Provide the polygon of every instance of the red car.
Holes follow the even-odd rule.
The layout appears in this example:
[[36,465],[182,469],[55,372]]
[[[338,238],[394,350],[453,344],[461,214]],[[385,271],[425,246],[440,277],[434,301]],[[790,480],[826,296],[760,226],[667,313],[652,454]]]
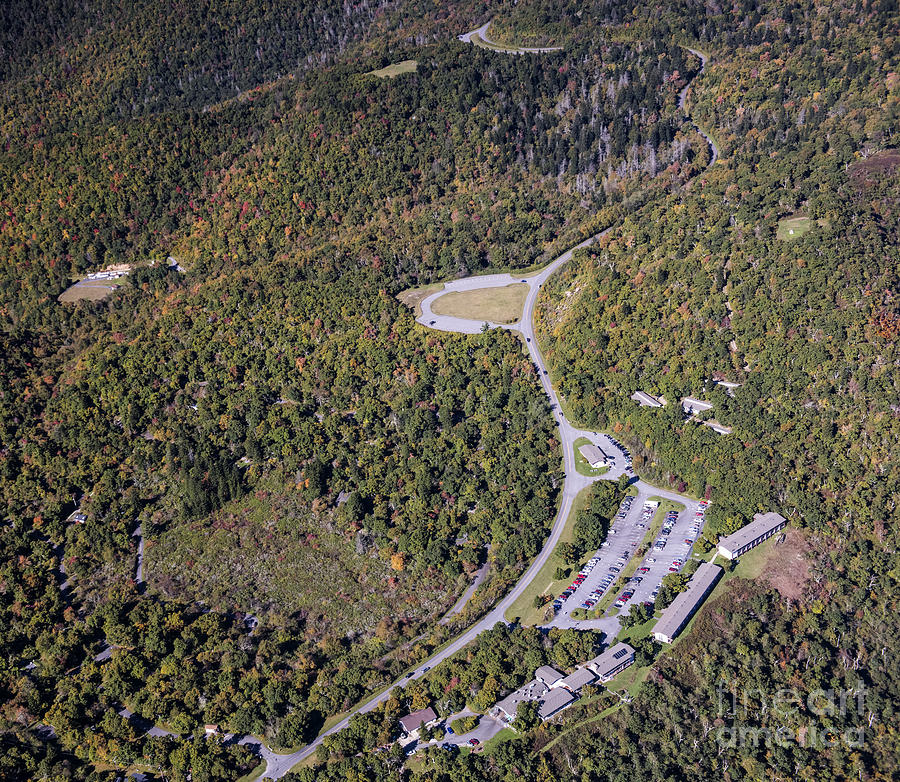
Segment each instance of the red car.
[[473,746],[478,746],[480,743],[479,739],[475,738],[473,738],[468,741],[469,745],[475,747]]

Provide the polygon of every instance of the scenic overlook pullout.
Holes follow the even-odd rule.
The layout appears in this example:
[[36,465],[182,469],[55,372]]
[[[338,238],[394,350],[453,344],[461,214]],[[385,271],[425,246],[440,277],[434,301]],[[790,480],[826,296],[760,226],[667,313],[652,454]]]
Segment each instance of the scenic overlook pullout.
[[900,775],[900,11],[896,0],[594,0],[222,0],[6,0],[0,17],[0,782],[628,782],[895,781]]

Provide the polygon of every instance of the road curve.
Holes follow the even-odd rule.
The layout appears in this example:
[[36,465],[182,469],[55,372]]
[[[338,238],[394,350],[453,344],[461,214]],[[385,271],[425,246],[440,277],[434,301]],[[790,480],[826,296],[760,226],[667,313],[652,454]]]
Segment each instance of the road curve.
[[683,48],[692,53],[701,60],[701,69],[697,74],[679,93],[678,107],[693,124],[698,132],[706,141],[710,147],[711,155],[709,167],[716,163],[720,156],[719,150],[715,142],[691,117],[685,110],[685,105],[687,93],[690,87],[703,73],[709,60],[708,56],[698,50],[683,45]]
[[533,53],[537,54],[561,51],[563,47],[559,46],[551,47],[513,47],[496,42],[488,37],[487,31],[492,21],[491,19],[480,27],[467,33],[457,36],[459,40],[466,43],[475,43],[477,46],[477,42],[472,40],[474,35],[480,38],[487,46],[495,51],[512,54],[529,54]]
[[[555,419],[560,429],[564,461],[565,480],[562,488],[560,505],[549,535],[541,551],[510,592],[483,618],[471,626],[446,647],[418,666],[414,673],[395,682],[354,713],[366,713],[385,702],[395,688],[423,675],[423,667],[432,667],[452,656],[498,622],[505,622],[505,612],[526,589],[554,551],[578,493],[597,479],[580,475],[574,467],[574,440],[581,436],[592,436],[591,432],[582,431],[572,426],[561,412],[557,395],[551,384],[544,360],[537,345],[533,327],[533,313],[540,288],[553,273],[572,258],[575,251],[589,246],[610,229],[606,229],[563,253],[536,275],[525,280],[530,287],[521,318],[515,325],[503,327],[519,331],[526,337],[526,345],[538,371],[543,389],[550,400]],[[462,319],[434,315],[430,309],[430,301],[448,290],[454,290],[505,285],[522,279],[503,274],[454,281],[446,285],[444,290],[422,301],[422,315],[418,320],[426,325],[441,317],[441,324],[431,327],[454,332],[453,323]],[[268,755],[264,778],[277,779],[287,773],[294,765],[314,753],[325,737],[341,730],[349,724],[349,715],[304,748],[288,755]],[[483,324],[477,321],[463,321],[463,333],[480,333]],[[602,476],[607,479],[617,479],[621,471],[615,471]]]
[[[446,283],[443,290],[429,296],[421,302],[422,315],[417,318],[418,323],[434,329],[469,334],[482,332],[485,322],[437,315],[431,309],[432,301],[447,292],[471,290],[488,287],[501,287],[523,281],[529,288],[521,319],[513,324],[487,324],[489,328],[504,328],[520,332],[525,338],[528,352],[537,369],[542,387],[549,400],[560,434],[564,466],[564,479],[560,505],[549,535],[541,551],[510,592],[483,618],[472,625],[446,647],[418,666],[413,673],[396,681],[353,713],[367,713],[385,702],[396,688],[424,675],[424,668],[431,668],[452,656],[474,640],[479,634],[500,622],[506,622],[505,612],[526,589],[554,551],[578,493],[597,480],[617,480],[622,472],[622,467],[615,468],[599,478],[586,477],[577,472],[574,461],[574,443],[580,436],[597,441],[595,433],[574,427],[563,414],[535,336],[533,321],[534,310],[541,287],[554,273],[571,259],[576,251],[588,247],[612,229],[608,228],[586,239],[564,252],[535,275],[528,277],[506,274],[498,274],[460,279]],[[267,763],[265,773],[257,780],[281,778],[295,765],[315,752],[324,738],[348,727],[352,713],[321,734],[309,744],[294,753],[279,756],[267,749],[262,754]],[[638,480],[638,491],[684,502],[686,498],[674,492],[657,488]],[[491,23],[487,22],[478,29],[460,36],[461,41],[469,42],[476,33],[488,43],[493,43],[483,35]],[[712,153],[711,166],[718,157],[718,149],[712,139],[693,122],[699,133],[709,142]],[[702,74],[708,58],[698,51],[685,47],[701,59],[702,67],[697,76]],[[679,94],[679,108],[683,110],[689,83]],[[596,623],[582,622],[579,626],[589,627]]]

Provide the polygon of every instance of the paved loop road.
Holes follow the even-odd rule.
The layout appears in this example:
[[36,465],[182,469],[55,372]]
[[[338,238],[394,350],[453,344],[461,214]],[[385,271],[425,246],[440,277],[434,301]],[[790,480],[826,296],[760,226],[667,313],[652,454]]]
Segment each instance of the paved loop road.
[[[416,319],[425,326],[439,330],[470,334],[482,332],[484,321],[435,315],[430,304],[439,296],[451,291],[463,291],[491,287],[501,287],[518,282],[525,282],[529,287],[521,319],[512,325],[488,324],[490,328],[500,327],[520,332],[525,337],[528,352],[538,370],[541,384],[550,402],[560,433],[563,453],[565,478],[561,494],[560,506],[543,549],[510,592],[483,618],[472,625],[446,647],[418,666],[412,674],[395,682],[353,713],[366,713],[385,702],[396,688],[424,675],[423,668],[430,668],[452,656],[498,622],[505,622],[505,612],[526,589],[554,551],[578,493],[597,480],[618,480],[624,468],[623,461],[600,478],[583,477],[574,467],[574,441],[580,437],[585,437],[600,445],[603,435],[574,427],[563,414],[534,333],[533,314],[540,289],[551,276],[572,258],[575,251],[588,247],[612,229],[608,228],[564,252],[536,275],[525,278],[509,274],[497,274],[456,280],[446,283],[443,290],[428,297],[421,304],[422,316]],[[341,730],[349,724],[349,715],[323,733],[307,746],[291,754],[278,755],[261,745],[261,754],[268,764],[262,778],[279,779],[296,764],[314,753],[325,737]],[[631,482],[638,488],[639,497],[636,503],[651,495],[669,498],[693,508],[693,501],[674,492],[656,488],[639,480]],[[618,630],[618,621],[615,617],[582,622],[560,619],[559,625],[605,630],[609,636]],[[477,33],[485,40],[489,22],[476,30],[461,36],[460,40],[471,42],[472,34]],[[718,150],[711,138],[693,123],[709,143],[712,151],[711,166],[718,156]],[[682,110],[687,91],[686,86],[679,97],[679,106]],[[700,52],[690,49],[706,66],[707,57]],[[242,742],[251,743],[246,737]]]

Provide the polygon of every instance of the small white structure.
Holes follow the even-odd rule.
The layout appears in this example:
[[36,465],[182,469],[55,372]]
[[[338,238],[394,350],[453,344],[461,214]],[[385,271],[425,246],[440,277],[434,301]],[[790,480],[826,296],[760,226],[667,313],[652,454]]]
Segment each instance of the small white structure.
[[567,676],[559,682],[560,686],[564,687],[574,694],[578,693],[582,687],[593,683],[597,677],[593,671],[586,667],[578,666],[573,673]]
[[596,444],[587,444],[580,446],[579,451],[592,468],[598,468],[607,465],[609,459],[601,449]]
[[563,679],[563,674],[558,671],[553,667],[544,665],[538,668],[535,673],[535,678],[547,686],[548,688],[553,686]]
[[710,428],[718,434],[723,435],[727,435],[732,433],[732,428],[721,424],[717,420],[703,421],[702,423]]
[[630,398],[641,406],[659,408],[663,406],[663,402],[660,400],[642,391],[639,390],[632,394]]
[[713,381],[718,385],[722,386],[725,390],[726,394],[732,397],[736,396],[735,395],[735,390],[741,386],[741,384],[735,382],[727,381],[721,380],[723,381]]
[[623,670],[633,664],[635,657],[635,651],[628,643],[618,642],[610,647],[600,655],[596,657],[587,664],[603,683],[608,682]]
[[682,408],[685,414],[689,415],[693,415],[713,409],[713,404],[709,402],[690,397],[686,397],[682,399]]

